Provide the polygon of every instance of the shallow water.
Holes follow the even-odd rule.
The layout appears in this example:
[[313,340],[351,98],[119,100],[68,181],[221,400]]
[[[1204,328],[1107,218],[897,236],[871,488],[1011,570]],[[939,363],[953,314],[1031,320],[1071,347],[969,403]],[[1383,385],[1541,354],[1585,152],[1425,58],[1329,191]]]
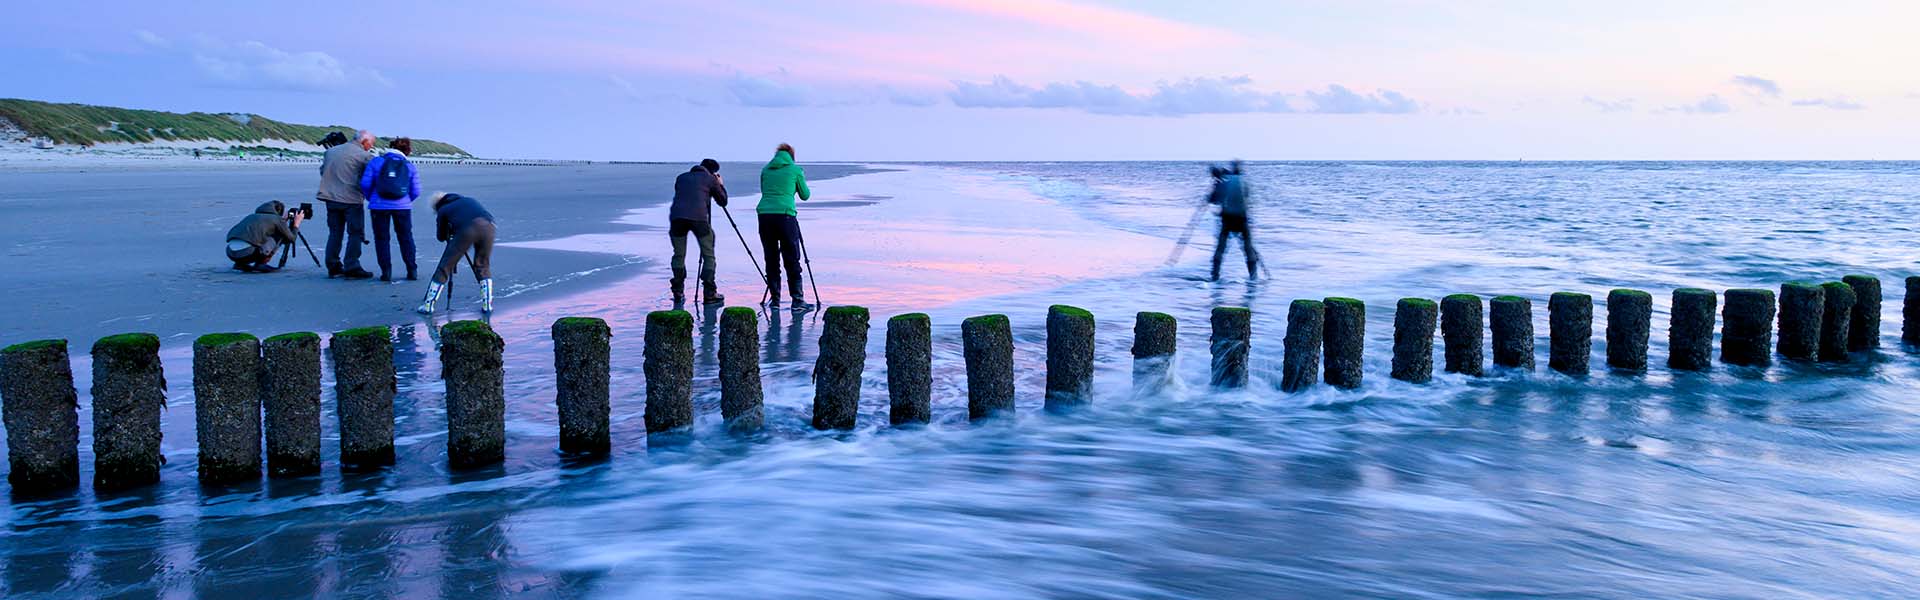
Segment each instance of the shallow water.
[[[639,330],[665,295],[658,272],[583,295],[509,308],[492,321],[508,342],[508,462],[495,470],[447,472],[439,365],[429,321],[399,329],[398,465],[389,471],[208,490],[195,484],[189,358],[182,347],[165,350],[170,389],[163,484],[128,496],[11,500],[0,578],[10,596],[249,597],[1188,597],[1909,597],[1920,580],[1919,361],[1897,346],[1902,277],[1914,267],[1909,206],[1920,168],[1902,163],[1255,164],[1255,234],[1275,279],[1247,285],[1231,252],[1226,284],[1203,283],[1210,222],[1173,267],[1162,267],[1202,191],[1200,164],[919,164],[816,186],[834,207],[804,211],[823,298],[875,308],[859,430],[824,434],[807,428],[817,320],[770,312],[762,325],[769,431],[741,439],[720,430],[712,311],[698,315],[695,430],[650,446],[644,433]],[[1653,362],[1664,361],[1667,295],[1673,287],[1774,287],[1786,279],[1831,280],[1852,272],[1881,275],[1887,289],[1883,349],[1849,363],[1624,376],[1502,372],[1479,380],[1444,374],[1423,387],[1386,380],[1394,299],[1462,292],[1531,296],[1545,355],[1545,295],[1561,289],[1594,293],[1601,320],[1606,289],[1631,286],[1655,292]],[[614,325],[614,454],[604,462],[572,463],[557,455],[548,324],[571,313],[604,316]],[[1286,302],[1334,294],[1369,301],[1366,384],[1358,391],[1275,392]],[[1007,312],[1015,325],[1020,415],[1014,422],[967,424],[958,321],[985,312]],[[935,423],[921,431],[885,428],[884,317],[921,309],[935,318]],[[1101,318],[1095,404],[1077,415],[1043,415],[1044,313],[1057,301],[1090,308]],[[1162,310],[1181,318],[1180,389],[1138,398],[1128,391],[1132,314]],[[1254,385],[1242,392],[1207,391],[1206,312],[1222,304],[1255,309]],[[656,256],[665,250],[657,231],[555,240],[560,246]],[[754,277],[722,230],[723,285],[740,305]],[[324,399],[327,465],[337,453],[331,393]],[[76,362],[86,432],[86,359]],[[1605,354],[1604,328],[1596,326],[1595,363]]]

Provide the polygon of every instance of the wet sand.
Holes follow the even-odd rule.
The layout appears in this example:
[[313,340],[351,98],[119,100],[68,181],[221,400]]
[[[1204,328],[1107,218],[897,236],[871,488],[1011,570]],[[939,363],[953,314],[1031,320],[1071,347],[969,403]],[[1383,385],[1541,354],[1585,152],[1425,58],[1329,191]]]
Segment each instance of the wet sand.
[[[414,220],[422,282],[332,281],[307,256],[305,247],[280,274],[247,274],[232,270],[222,254],[225,231],[260,203],[276,199],[294,205],[311,199],[318,178],[313,165],[165,163],[62,167],[41,165],[0,168],[0,283],[10,310],[0,311],[0,345],[45,338],[68,338],[83,352],[97,337],[131,331],[151,332],[173,342],[210,332],[332,331],[354,326],[408,323],[443,246],[433,239],[431,210],[417,202]],[[672,179],[688,167],[679,163],[527,167],[428,165],[422,167],[422,187],[477,196],[498,217],[502,243],[635,231],[640,225],[615,223],[617,216],[638,207],[663,206],[670,200]],[[650,269],[651,259],[629,255],[502,246],[493,259],[500,304],[534,303],[628,278]],[[757,194],[757,163],[728,163],[722,167],[737,195]],[[807,165],[809,178],[818,182],[870,170],[852,165]],[[323,252],[326,235],[323,207],[316,206],[316,219],[302,228],[314,250]],[[454,288],[462,307],[474,304],[476,287],[464,266]],[[378,273],[372,245],[363,252],[364,268]],[[395,256],[396,277],[405,271]]]

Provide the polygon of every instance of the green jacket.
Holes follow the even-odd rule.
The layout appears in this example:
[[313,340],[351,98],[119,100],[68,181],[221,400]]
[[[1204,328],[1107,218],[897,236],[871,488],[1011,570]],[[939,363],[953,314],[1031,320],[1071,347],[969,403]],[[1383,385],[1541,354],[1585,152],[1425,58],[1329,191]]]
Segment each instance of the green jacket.
[[787,151],[777,151],[772,160],[763,168],[760,178],[761,198],[755,211],[760,214],[783,214],[791,216],[797,216],[794,198],[796,194],[800,200],[807,200],[810,196],[803,169],[794,163],[792,156]]

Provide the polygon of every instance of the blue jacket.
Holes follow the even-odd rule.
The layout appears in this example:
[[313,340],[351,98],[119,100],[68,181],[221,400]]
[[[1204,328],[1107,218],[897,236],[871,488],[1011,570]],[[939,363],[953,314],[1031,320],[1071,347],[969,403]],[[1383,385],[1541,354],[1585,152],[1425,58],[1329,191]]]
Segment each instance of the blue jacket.
[[367,207],[371,210],[410,210],[413,202],[420,196],[419,172],[417,166],[409,161],[410,180],[406,199],[389,199],[379,196],[374,190],[374,181],[390,156],[403,156],[396,150],[391,149],[373,158],[368,162],[358,185],[367,200]]
[[1228,174],[1215,181],[1208,199],[1208,203],[1221,205],[1221,214],[1225,215],[1246,216],[1248,211],[1248,192],[1244,180],[1240,174]]

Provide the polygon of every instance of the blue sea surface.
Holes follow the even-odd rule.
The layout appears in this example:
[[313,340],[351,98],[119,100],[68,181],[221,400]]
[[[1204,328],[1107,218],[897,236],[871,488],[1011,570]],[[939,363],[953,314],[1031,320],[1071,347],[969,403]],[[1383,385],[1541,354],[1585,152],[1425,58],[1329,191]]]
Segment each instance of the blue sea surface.
[[[1920,163],[1250,163],[1253,234],[1272,278],[1250,283],[1236,242],[1218,283],[1206,281],[1215,220],[1201,205],[1206,164],[1170,163],[978,163],[902,165],[904,172],[837,179],[837,192],[876,200],[832,210],[958,231],[955,213],[906,201],[900,181],[1036,197],[1079,218],[1047,224],[1125,240],[1092,252],[1152,258],[1006,293],[921,296],[818,272],[824,298],[855,296],[930,313],[935,324],[933,424],[908,430],[888,427],[883,325],[892,308],[874,314],[858,429],[816,433],[809,425],[818,319],[775,311],[761,317],[768,430],[748,437],[726,434],[719,413],[715,309],[697,311],[694,430],[649,445],[642,418],[641,325],[660,300],[618,287],[496,315],[492,323],[507,341],[508,461],[496,469],[447,470],[443,392],[433,320],[398,327],[397,466],[383,473],[339,474],[330,367],[323,402],[325,475],[209,490],[195,483],[189,355],[176,347],[163,355],[170,385],[163,484],[130,494],[10,500],[0,538],[0,583],[8,597],[1296,598],[1914,598],[1920,579],[1920,359],[1899,343],[1905,277],[1920,273],[1915,227]],[[1881,346],[1841,364],[1794,363],[1683,374],[1663,369],[1671,289],[1776,288],[1785,281],[1831,282],[1851,273],[1880,276],[1885,290]],[[1388,379],[1395,300],[1455,293],[1525,296],[1534,300],[1539,371],[1492,370],[1486,378],[1443,373],[1423,386]],[[558,455],[550,322],[585,310],[613,324],[613,453],[584,463]],[[1367,301],[1365,381],[1358,390],[1278,391],[1286,308],[1294,298],[1355,297]],[[1018,418],[969,424],[959,320],[1005,312],[1014,325]],[[1073,414],[1043,413],[1046,312],[1056,302],[1086,307],[1099,318],[1093,404]],[[1594,295],[1594,370],[1583,378],[1546,371],[1546,296],[1564,290]],[[1644,289],[1654,294],[1652,365],[1645,374],[1606,371],[1605,295],[1612,288]],[[1136,311],[1166,311],[1180,320],[1179,386],[1151,395],[1132,391],[1130,344]],[[1207,315],[1216,305],[1253,308],[1253,383],[1245,390],[1210,390]],[[914,269],[892,254],[863,257],[866,273]],[[858,248],[861,232],[814,228],[807,235]],[[1024,260],[1047,268],[1059,246],[1036,243]],[[1031,226],[1047,212],[1005,211],[1007,228]],[[75,356],[83,417],[89,409],[86,357]],[[83,422],[83,479],[92,472]]]

